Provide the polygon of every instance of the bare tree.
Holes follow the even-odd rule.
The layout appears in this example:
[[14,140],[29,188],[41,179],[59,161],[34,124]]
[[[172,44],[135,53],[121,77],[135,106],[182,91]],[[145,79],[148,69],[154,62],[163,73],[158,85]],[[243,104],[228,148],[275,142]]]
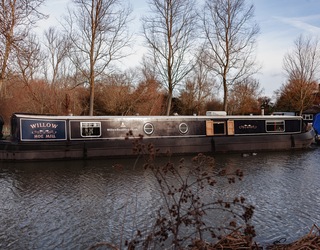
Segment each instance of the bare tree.
[[191,73],[191,77],[187,81],[185,89],[180,91],[180,98],[182,105],[181,109],[182,109],[184,114],[195,114],[199,115],[204,113],[207,102],[214,96],[214,90],[217,90],[216,82],[209,69],[204,64],[202,59],[203,55],[203,51],[200,51],[196,61],[196,63]]
[[[45,63],[46,56],[42,53],[41,49],[40,44],[35,35],[29,35],[28,38],[18,43],[19,49],[14,52],[17,62],[19,72],[20,73],[16,75],[20,82],[24,84],[25,91],[26,89],[30,100],[27,108],[42,113],[57,113],[61,104],[61,98],[58,93],[62,90],[55,89],[53,85],[46,82],[46,81],[39,79],[39,74],[41,73],[41,69]],[[37,106],[38,105],[39,109],[35,109],[34,106]]]
[[143,32],[146,39],[146,42],[150,50],[152,61],[155,64],[157,72],[167,90],[168,96],[166,112],[166,115],[170,115],[173,92],[178,83],[191,71],[192,67],[190,50],[194,41],[196,35],[195,28],[196,23],[195,4],[194,0],[149,0],[149,6],[152,14],[143,18]]
[[312,104],[315,97],[315,92],[317,91],[318,87],[317,83],[319,78],[320,60],[319,41],[310,37],[305,37],[300,35],[294,43],[294,47],[292,51],[287,53],[284,57],[283,63],[283,67],[288,76],[288,83],[283,86],[280,92],[283,93],[290,91],[289,97],[294,103],[294,107],[301,115],[304,109],[305,109]]
[[81,72],[83,76],[87,79],[90,89],[90,96],[89,115],[93,115],[94,105],[94,100],[95,80],[103,73],[107,70],[111,62],[118,60],[124,57],[123,49],[130,45],[131,36],[128,32],[127,25],[129,21],[129,17],[132,11],[129,6],[124,6],[120,0],[73,0],[75,8],[69,11],[69,17],[66,18],[67,24],[66,31],[69,35],[73,46],[70,53],[70,57],[76,68],[76,71]]
[[304,110],[312,106],[318,92],[318,84],[315,82],[311,82],[307,84],[304,82],[299,80],[289,79],[288,82],[282,85],[279,90],[275,91],[276,96],[277,94],[276,107],[277,111],[286,111],[293,112],[291,111],[297,112],[300,116]]
[[19,71],[19,76],[26,85],[28,85],[30,81],[34,80],[38,76],[36,74],[40,72],[40,68],[44,61],[45,60],[43,55],[41,52],[41,47],[36,35],[31,34],[23,40],[16,43],[16,44],[19,49],[14,51],[11,53],[15,56],[17,64],[17,71]]
[[207,65],[215,74],[220,79],[224,92],[224,110],[228,111],[228,90],[229,86],[236,82],[246,78],[257,72],[255,65],[255,59],[253,55],[255,43],[255,38],[259,32],[259,28],[257,24],[251,21],[254,15],[254,5],[246,5],[245,0],[207,0],[204,6],[202,18],[202,24],[204,31],[206,42],[203,48],[207,56],[205,61]]
[[46,17],[46,16],[39,12],[38,10],[45,0],[8,0],[4,1],[0,1],[0,93],[2,96],[4,87],[4,82],[10,72],[14,70],[10,67],[15,67],[16,58],[13,56],[13,52],[20,50],[19,44],[23,41],[28,37],[30,31],[37,21]]
[[44,44],[46,49],[45,54],[47,55],[48,65],[45,65],[44,73],[46,78],[47,82],[54,86],[58,80],[64,77],[65,71],[65,67],[68,54],[71,45],[69,40],[67,36],[58,31],[55,27],[49,27],[49,29],[45,31],[45,39]]

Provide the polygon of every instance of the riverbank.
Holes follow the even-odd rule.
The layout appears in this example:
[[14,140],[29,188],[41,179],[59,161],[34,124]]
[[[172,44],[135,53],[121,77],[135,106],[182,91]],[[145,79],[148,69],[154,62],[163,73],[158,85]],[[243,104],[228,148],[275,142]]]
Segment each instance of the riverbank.
[[291,243],[284,243],[285,239],[283,238],[277,241],[270,245],[264,247],[260,246],[257,242],[252,242],[247,236],[243,235],[238,231],[236,231],[228,235],[227,235],[215,244],[210,244],[200,241],[196,242],[192,250],[205,249],[209,250],[230,249],[255,250],[259,250],[263,249],[270,250],[281,250],[316,249],[320,249],[320,229],[317,225],[313,225],[309,233],[303,236],[299,239]]
[[[214,244],[212,244],[200,240],[194,241],[192,246],[190,246],[190,250],[204,250],[202,249],[211,250],[239,249],[244,250],[298,250],[307,249],[314,249],[312,250],[320,249],[320,229],[317,225],[313,225],[309,233],[305,235],[299,239],[291,243],[284,243],[286,239],[282,238],[270,245],[265,246],[261,246],[256,242],[252,242],[252,240],[246,236],[240,233],[240,231],[235,231],[227,235]],[[114,250],[119,250],[118,246],[105,242],[100,242],[88,248],[90,250],[94,250],[98,249],[102,247],[107,247]],[[130,249],[130,247],[127,248]]]

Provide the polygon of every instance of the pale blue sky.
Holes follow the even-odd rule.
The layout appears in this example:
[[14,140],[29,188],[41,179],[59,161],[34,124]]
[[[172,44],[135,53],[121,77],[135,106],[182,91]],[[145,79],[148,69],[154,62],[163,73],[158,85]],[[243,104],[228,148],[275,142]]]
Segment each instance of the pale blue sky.
[[271,97],[274,91],[280,88],[281,84],[285,82],[284,72],[282,68],[283,57],[285,54],[293,49],[294,41],[302,34],[314,36],[316,38],[320,38],[320,0],[254,0],[256,20],[260,26],[261,32],[258,39],[258,52],[257,57],[263,67],[260,74],[256,77],[260,80],[261,85],[265,90],[265,94]]
[[[320,0],[248,0],[248,3],[253,3],[255,6],[255,19],[259,25],[261,31],[258,37],[257,50],[257,60],[262,65],[262,69],[256,77],[260,82],[261,86],[264,90],[265,95],[272,97],[274,91],[280,88],[281,84],[285,82],[285,76],[282,67],[283,56],[293,48],[293,44],[299,35],[303,34],[310,35],[320,38]],[[39,25],[44,28],[53,25],[58,25],[58,21],[63,13],[66,13],[66,6],[72,0],[56,0],[47,2],[45,6],[42,11],[50,15],[49,19]],[[136,19],[131,26],[138,30],[142,28],[138,19],[148,11],[147,0],[130,0]],[[141,57],[144,51],[141,43],[143,39],[137,39],[136,54],[125,60],[126,64],[131,67],[139,65]],[[203,0],[199,0],[201,3]]]

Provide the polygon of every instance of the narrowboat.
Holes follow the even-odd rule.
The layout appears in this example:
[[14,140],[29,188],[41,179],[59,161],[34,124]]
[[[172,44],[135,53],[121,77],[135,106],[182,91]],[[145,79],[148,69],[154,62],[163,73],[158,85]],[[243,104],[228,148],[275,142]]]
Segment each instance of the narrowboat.
[[[264,151],[273,151],[297,149],[307,149],[314,140],[314,132],[312,128],[307,127],[301,116],[275,116],[261,115],[233,116],[209,111],[205,116],[63,116],[39,115],[16,113],[11,116],[11,135],[0,140],[0,161],[48,160],[89,159],[100,157],[125,157],[148,153],[143,148],[143,144],[147,149],[151,144],[158,154],[195,154],[200,153],[209,154],[233,152],[246,153]],[[137,140],[141,144],[137,149]]]

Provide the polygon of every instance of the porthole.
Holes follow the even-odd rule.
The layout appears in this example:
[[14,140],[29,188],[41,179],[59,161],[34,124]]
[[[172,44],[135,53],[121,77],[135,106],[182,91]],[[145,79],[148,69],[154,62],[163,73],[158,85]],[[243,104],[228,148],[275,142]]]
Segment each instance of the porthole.
[[145,134],[150,135],[154,132],[154,128],[153,124],[149,123],[148,123],[144,124],[144,125],[143,129]]
[[188,132],[188,125],[186,123],[182,123],[179,125],[179,129],[180,133],[185,134]]

